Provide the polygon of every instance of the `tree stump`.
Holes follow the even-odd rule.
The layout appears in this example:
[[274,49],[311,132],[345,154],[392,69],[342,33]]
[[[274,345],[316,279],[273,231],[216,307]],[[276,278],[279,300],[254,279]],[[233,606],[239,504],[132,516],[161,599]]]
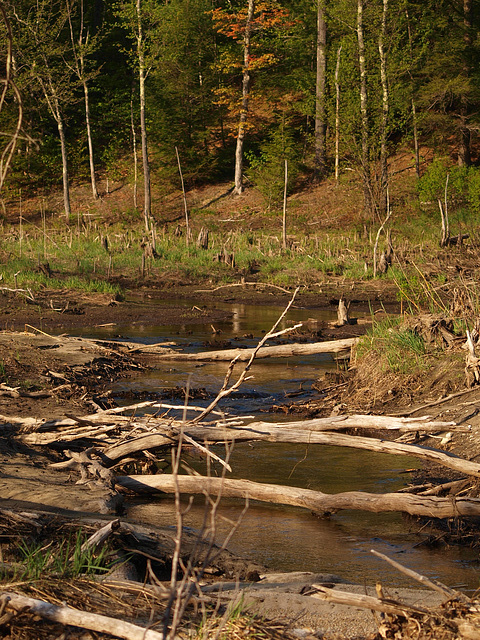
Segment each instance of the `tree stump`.
[[348,308],[343,299],[341,297],[338,304],[337,316],[338,320],[337,325],[340,326],[344,326],[350,324],[348,313]]
[[208,249],[209,241],[209,230],[204,227],[202,227],[197,238],[197,247],[206,250]]

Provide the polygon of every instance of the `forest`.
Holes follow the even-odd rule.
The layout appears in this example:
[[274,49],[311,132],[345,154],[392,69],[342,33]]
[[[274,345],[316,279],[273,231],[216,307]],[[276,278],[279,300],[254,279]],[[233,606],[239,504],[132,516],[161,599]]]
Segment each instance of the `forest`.
[[446,168],[454,167],[449,186],[477,213],[480,208],[480,174],[475,166],[480,99],[479,18],[472,0],[295,0],[165,0],[35,0],[3,0],[1,69],[2,201],[24,194],[41,194],[63,186],[65,215],[70,217],[70,184],[91,181],[93,199],[98,198],[98,177],[128,181],[138,192],[146,223],[162,209],[159,201],[152,202],[151,183],[159,196],[179,187],[179,166],[185,187],[232,180],[236,194],[252,183],[261,191],[269,209],[281,202],[285,185],[291,193],[299,185],[334,177],[337,182],[346,171],[355,171],[363,186],[363,215],[381,221],[388,206],[389,160],[399,149],[408,150],[418,178],[426,172],[421,151],[427,145],[437,160],[424,186],[424,199],[436,199],[445,187]]

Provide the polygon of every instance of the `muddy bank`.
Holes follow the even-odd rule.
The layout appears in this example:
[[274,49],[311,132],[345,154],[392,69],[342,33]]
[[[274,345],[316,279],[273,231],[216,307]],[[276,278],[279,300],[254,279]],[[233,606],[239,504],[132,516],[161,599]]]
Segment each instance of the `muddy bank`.
[[[104,294],[84,294],[70,291],[46,290],[34,294],[33,298],[25,292],[0,291],[0,330],[24,330],[26,323],[47,332],[71,331],[79,327],[96,327],[104,325],[176,325],[202,323],[215,323],[230,318],[228,311],[215,308],[215,303],[243,303],[257,305],[277,305],[282,308],[290,301],[293,292],[278,287],[258,284],[252,285],[213,287],[209,289],[198,286],[159,287],[155,286],[125,289],[125,294],[120,300]],[[363,283],[359,285],[336,283],[301,291],[296,295],[295,306],[311,309],[313,318],[316,309],[328,308],[335,310],[341,296],[351,305],[352,315],[356,312],[376,312],[384,309],[395,314],[399,309],[395,290],[390,282],[385,281],[378,285]],[[192,307],[186,308],[184,304],[176,306],[175,301],[192,301]]]

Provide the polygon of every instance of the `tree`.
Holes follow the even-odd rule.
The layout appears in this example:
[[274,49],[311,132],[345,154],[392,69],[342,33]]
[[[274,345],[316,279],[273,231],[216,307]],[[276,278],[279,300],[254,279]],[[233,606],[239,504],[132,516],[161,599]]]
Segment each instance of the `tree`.
[[[242,70],[242,96],[236,141],[235,164],[235,181],[234,192],[240,194],[243,190],[243,174],[244,148],[251,87],[251,75],[253,70],[258,71],[272,68],[278,62],[278,55],[268,47],[263,48],[267,40],[276,38],[279,33],[284,33],[291,27],[292,23],[288,11],[281,7],[277,0],[266,0],[257,3],[253,0],[248,0],[248,6],[238,11],[228,11],[221,9],[215,9],[212,13],[215,29],[220,33],[242,44],[243,57]],[[228,65],[236,68],[237,62],[228,55]],[[255,33],[255,40],[251,39]]]
[[370,163],[369,134],[368,100],[367,89],[367,77],[363,19],[364,7],[364,0],[357,0],[357,22],[358,56],[360,76],[360,103],[361,125],[361,147],[362,151],[361,158],[361,166],[363,182],[364,202],[365,212],[370,213],[372,209],[371,184]]
[[80,0],[80,19],[78,29],[78,36],[75,37],[72,19],[72,8],[71,0],[66,0],[66,4],[70,33],[73,56],[73,69],[83,88],[85,108],[85,119],[87,136],[92,194],[94,199],[98,199],[98,193],[95,172],[95,167],[91,126],[90,122],[91,118],[88,81],[97,74],[88,74],[86,70],[86,58],[94,51],[96,44],[94,38],[93,41],[87,29],[85,33],[84,20],[84,0]]
[[4,5],[0,1],[0,13],[5,29],[5,42],[6,44],[4,78],[0,78],[0,115],[7,105],[7,100],[10,93],[13,95],[13,100],[16,104],[17,113],[13,125],[11,132],[6,134],[7,138],[0,156],[0,193],[3,187],[17,143],[21,131],[23,116],[23,111],[21,95],[16,86],[13,76],[12,61],[13,63],[13,36],[9,20]]
[[388,178],[387,153],[388,127],[389,105],[389,95],[387,75],[387,60],[385,48],[385,40],[387,27],[388,5],[388,0],[383,0],[383,8],[378,46],[380,59],[380,73],[382,89],[382,110],[380,132],[380,198],[379,207],[382,218],[387,210]]
[[62,177],[65,215],[68,224],[71,213],[69,182],[69,172],[65,124],[65,110],[73,101],[77,84],[73,78],[70,65],[65,62],[68,58],[68,42],[65,38],[65,30],[68,20],[68,14],[64,5],[60,2],[45,0],[38,0],[35,8],[31,9],[23,5],[10,7],[15,17],[21,44],[15,49],[19,65],[23,67],[30,77],[40,88],[50,112],[56,123],[60,142],[62,161]]
[[317,0],[317,41],[316,64],[316,90],[315,113],[315,174],[318,179],[324,176],[326,168],[326,117],[325,98],[326,76],[326,57],[327,31],[325,15],[325,0]]
[[137,30],[137,51],[138,61],[139,83],[140,111],[141,133],[142,156],[144,179],[144,215],[146,232],[149,230],[149,221],[151,217],[151,193],[150,170],[148,151],[148,144],[146,122],[145,80],[147,71],[145,61],[145,49],[142,19],[142,0],[136,0]]
[[243,154],[245,134],[245,130],[247,119],[251,77],[250,76],[250,44],[252,21],[255,9],[255,0],[248,0],[248,9],[245,27],[243,51],[244,55],[244,60],[242,76],[242,101],[239,122],[235,156],[235,182],[234,193],[241,194],[243,190]]
[[151,210],[151,190],[150,163],[148,149],[148,144],[146,94],[146,80],[157,58],[160,44],[156,40],[159,16],[157,3],[151,0],[127,0],[118,7],[117,16],[121,19],[123,27],[127,30],[128,36],[135,44],[134,62],[138,75],[141,141],[144,184],[144,219],[146,232],[150,230]]
[[423,133],[434,139],[440,140],[444,147],[441,152],[445,153],[451,146],[453,132],[456,139],[456,153],[459,165],[467,166],[471,162],[470,153],[470,135],[478,126],[478,106],[480,102],[479,66],[480,56],[478,33],[479,14],[473,11],[473,4],[471,0],[438,0],[434,3],[426,4],[411,0],[412,12],[421,17],[417,38],[421,43],[427,41],[429,50],[425,52],[422,66],[418,71],[418,105],[423,114]]

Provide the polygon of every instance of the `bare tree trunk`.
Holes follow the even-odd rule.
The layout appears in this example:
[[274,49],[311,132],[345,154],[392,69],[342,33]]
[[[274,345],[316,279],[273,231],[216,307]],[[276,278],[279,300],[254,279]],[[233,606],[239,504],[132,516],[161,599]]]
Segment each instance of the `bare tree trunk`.
[[190,233],[189,220],[188,207],[187,202],[184,182],[179,153],[177,147],[175,146],[176,155],[181,183],[183,199],[184,203],[185,219],[186,227],[186,246],[189,247],[189,239]]
[[134,179],[133,194],[134,208],[137,209],[138,203],[137,197],[138,183],[138,167],[137,146],[137,142],[135,125],[133,103],[133,97],[132,95],[131,104],[131,119],[132,141],[134,168]]
[[251,77],[249,68],[250,62],[250,50],[251,24],[255,9],[255,0],[248,0],[248,11],[244,39],[244,60],[242,90],[242,102],[237,140],[235,158],[235,181],[234,194],[240,194],[244,191],[243,182],[243,153],[245,134],[245,127],[247,119]]
[[88,32],[84,41],[84,4],[83,0],[80,1],[80,23],[78,41],[76,44],[71,17],[71,6],[67,0],[66,6],[67,6],[68,17],[72,47],[75,63],[75,72],[82,84],[84,92],[86,126],[89,155],[89,161],[93,199],[98,199],[98,192],[96,182],[94,160],[93,146],[90,122],[90,112],[88,86],[85,71],[85,47],[88,43]]
[[325,0],[317,0],[317,46],[316,69],[316,97],[315,120],[315,175],[316,179],[320,179],[324,177],[326,169],[326,132],[325,109],[326,60],[326,40],[327,34],[325,16]]
[[67,223],[69,223],[71,212],[70,199],[69,186],[68,163],[67,151],[63,119],[58,108],[56,118],[60,141],[61,148],[62,162],[63,190],[65,214]]
[[91,179],[92,193],[94,200],[98,199],[98,191],[96,182],[95,169],[94,159],[93,144],[91,132],[89,98],[88,87],[87,82],[83,79],[83,84],[85,104],[85,114],[89,156],[90,171]]
[[416,107],[414,99],[412,97],[412,110],[413,128],[414,142],[415,162],[415,166],[417,178],[420,178],[420,157],[418,136],[417,121]]
[[0,12],[2,21],[6,31],[6,56],[3,65],[2,77],[0,83],[3,87],[0,92],[0,114],[4,106],[6,97],[8,92],[12,91],[16,100],[17,116],[13,118],[13,132],[7,137],[7,141],[2,145],[3,149],[0,153],[0,192],[2,190],[21,130],[23,118],[23,105],[21,96],[13,79],[13,36],[10,23],[4,6],[0,2]]
[[357,31],[360,77],[360,101],[361,123],[361,142],[362,150],[361,157],[364,197],[364,208],[366,213],[370,214],[372,210],[371,185],[369,154],[369,126],[367,105],[368,103],[366,73],[366,64],[364,38],[363,23],[363,16],[364,0],[357,0]]
[[445,247],[449,245],[450,239],[449,223],[448,212],[448,192],[449,174],[447,174],[445,185],[444,196],[444,204],[439,197],[438,202],[441,216],[442,234],[440,242],[440,246]]
[[342,46],[340,45],[337,51],[337,57],[335,73],[336,104],[335,111],[335,181],[338,186],[339,172],[339,156],[340,122],[339,112],[340,108],[340,86],[339,82],[340,60]]
[[140,115],[141,131],[142,155],[144,179],[144,215],[146,231],[149,231],[150,220],[151,216],[151,194],[150,171],[148,152],[146,121],[145,92],[145,70],[144,47],[142,24],[141,0],[136,0],[137,22],[137,50],[139,74]]
[[[412,97],[411,101],[412,107],[413,134],[414,138],[415,166],[417,178],[420,178],[420,158],[418,136],[417,119],[416,106],[412,90]],[[413,65],[413,48],[409,14],[407,8],[405,8],[405,14],[407,22],[407,28],[409,41],[410,55],[411,61]],[[409,73],[410,77],[413,77],[410,71]]]
[[378,48],[379,48],[380,64],[380,70],[382,90],[382,109],[381,132],[380,157],[380,185],[379,212],[382,217],[387,211],[388,172],[387,159],[387,146],[388,126],[389,104],[389,96],[387,76],[387,62],[385,49],[384,45],[385,41],[387,22],[388,8],[388,0],[383,0],[383,9]]

